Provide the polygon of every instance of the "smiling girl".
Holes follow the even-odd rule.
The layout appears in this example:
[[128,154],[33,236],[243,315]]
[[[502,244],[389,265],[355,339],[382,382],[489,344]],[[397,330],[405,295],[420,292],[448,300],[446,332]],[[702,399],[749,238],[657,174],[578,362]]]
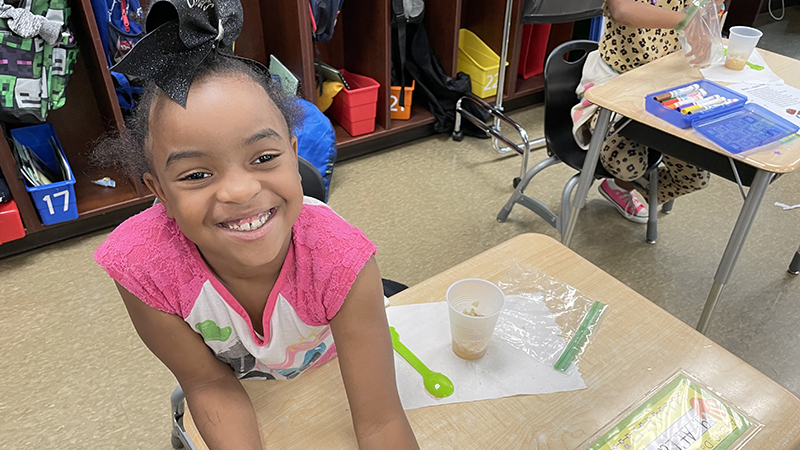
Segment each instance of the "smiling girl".
[[[239,379],[291,379],[337,355],[360,449],[417,449],[416,442],[397,395],[391,342],[383,304],[381,280],[374,257],[376,246],[359,230],[351,226],[324,204],[303,197],[298,167],[297,140],[292,134],[299,116],[296,99],[286,97],[259,64],[232,56],[228,49],[242,22],[239,2],[219,2],[206,10],[188,7],[184,1],[156,0],[147,19],[148,34],[115,70],[150,70],[150,82],[137,108],[129,133],[99,143],[96,157],[141,178],[161,203],[122,223],[95,252],[95,259],[114,280],[140,338],[178,379],[201,434],[210,448],[252,449],[263,448],[253,407]],[[211,31],[210,47],[182,33],[204,28]],[[175,69],[194,66],[192,71]]]

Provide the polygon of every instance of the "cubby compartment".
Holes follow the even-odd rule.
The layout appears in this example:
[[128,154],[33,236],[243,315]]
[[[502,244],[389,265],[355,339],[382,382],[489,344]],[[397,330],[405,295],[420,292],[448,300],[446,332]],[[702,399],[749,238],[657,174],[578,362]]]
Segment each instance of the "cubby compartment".
[[[461,28],[466,29],[473,33],[497,55],[501,55],[506,0],[462,0]],[[518,68],[518,50],[521,37],[521,1],[515,1],[513,5],[512,17],[507,58],[505,92],[505,97],[513,97],[516,91],[516,75]]]
[[[388,1],[361,0],[349,0],[344,3],[331,40],[327,42],[315,42],[315,48],[319,53],[319,59],[337,69],[344,69],[351,73],[367,77],[379,83],[377,102],[375,134],[391,128],[389,109],[391,49],[390,40],[390,5]],[[347,132],[343,142],[353,139]],[[335,129],[340,127],[339,123],[334,125]],[[341,135],[337,130],[337,137]]]
[[[101,213],[120,204],[136,200],[140,197],[133,183],[121,173],[96,167],[90,161],[90,155],[93,148],[93,143],[109,131],[112,120],[102,115],[92,89],[83,55],[78,58],[74,73],[67,86],[66,94],[67,102],[63,107],[50,113],[47,122],[52,124],[75,176],[75,194],[79,214],[85,216]],[[115,180],[116,187],[110,188],[97,185],[91,182],[107,176]]]

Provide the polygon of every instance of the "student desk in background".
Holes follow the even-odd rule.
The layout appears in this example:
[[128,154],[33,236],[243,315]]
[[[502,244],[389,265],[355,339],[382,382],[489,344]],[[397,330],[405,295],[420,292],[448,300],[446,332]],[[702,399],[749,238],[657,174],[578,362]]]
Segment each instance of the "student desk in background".
[[[800,167],[800,139],[796,139],[778,148],[760,152],[756,148],[743,155],[732,155],[690,128],[681,129],[645,111],[645,95],[704,78],[699,70],[689,66],[680,51],[628,72],[586,92],[586,98],[601,107],[597,123],[575,195],[568,224],[561,240],[569,247],[580,210],[586,200],[598,160],[600,148],[609,128],[609,119],[613,111],[632,120],[620,130],[620,134],[661,152],[698,166],[735,183],[737,173],[745,186],[751,186],[718,268],[697,328],[702,333],[706,332],[712,312],[729,278],[768,186],[780,174],[789,173]],[[759,49],[770,68],[790,86],[800,89],[800,61]],[[737,167],[736,173],[731,167],[732,163]],[[704,195],[702,191],[691,195]]]
[[[746,447],[755,449],[794,450],[800,443],[800,400],[763,374],[551,238],[535,234],[525,234],[516,237],[392,297],[392,305],[444,301],[447,288],[456,280],[477,276],[497,283],[508,270],[513,260],[542,271],[577,288],[592,299],[607,303],[610,307],[580,364],[580,369],[588,389],[540,395],[532,395],[429,407],[407,411],[407,415],[422,449],[557,449],[572,450],[681,368],[692,374],[765,426]],[[357,449],[337,358],[322,366],[308,371],[294,381],[248,381],[244,383],[256,410],[264,444],[269,449]],[[183,423],[198,449],[205,449],[187,408]]]

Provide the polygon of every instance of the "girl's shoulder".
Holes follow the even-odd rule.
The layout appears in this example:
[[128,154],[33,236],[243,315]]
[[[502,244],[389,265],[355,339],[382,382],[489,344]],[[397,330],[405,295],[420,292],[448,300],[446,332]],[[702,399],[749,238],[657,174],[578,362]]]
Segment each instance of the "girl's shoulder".
[[326,324],[338,311],[350,289],[367,260],[376,253],[376,247],[361,230],[351,225],[325,204],[306,197],[300,215],[293,227],[293,250],[287,258],[286,285],[292,291],[284,293],[306,323],[316,325]]
[[194,289],[178,289],[179,285],[185,288],[193,287],[202,281],[202,271],[197,268],[197,259],[192,251],[193,245],[182,233],[173,219],[169,218],[163,205],[157,204],[121,223],[97,249],[94,254],[95,261],[117,282],[146,303],[162,311],[174,314],[182,314],[182,304],[192,299],[183,299],[180,292],[187,292]]
[[340,216],[327,205],[313,198],[305,197],[301,213],[293,227],[293,242],[296,252],[308,252],[313,253],[315,257],[325,259],[330,258],[339,259],[353,253],[362,253],[366,251],[371,255],[375,250],[375,246],[360,229],[350,224]]
[[156,204],[140,213],[127,219],[114,230],[110,234],[104,243],[99,246],[95,253],[95,258],[99,263],[109,257],[116,257],[125,256],[127,260],[133,258],[133,262],[141,258],[147,258],[154,251],[160,253],[159,257],[163,257],[165,253],[181,253],[189,250],[189,241],[179,229],[175,221],[167,216],[165,208],[162,204]]

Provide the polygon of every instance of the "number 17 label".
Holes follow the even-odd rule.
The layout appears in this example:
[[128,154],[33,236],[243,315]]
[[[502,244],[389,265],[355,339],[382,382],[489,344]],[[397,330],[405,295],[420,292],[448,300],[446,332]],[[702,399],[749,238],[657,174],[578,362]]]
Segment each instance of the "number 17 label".
[[47,195],[43,197],[43,201],[47,203],[49,215],[54,215],[55,213],[53,202],[57,197],[63,197],[63,212],[67,212],[69,205],[69,190],[64,190],[53,194],[51,200],[51,195]]

